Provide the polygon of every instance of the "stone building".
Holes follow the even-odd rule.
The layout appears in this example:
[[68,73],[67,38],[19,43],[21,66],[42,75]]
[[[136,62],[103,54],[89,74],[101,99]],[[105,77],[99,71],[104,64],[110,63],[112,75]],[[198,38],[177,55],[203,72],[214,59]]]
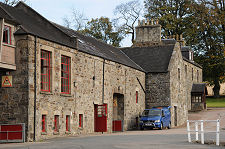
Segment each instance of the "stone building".
[[[172,126],[178,126],[184,124],[187,119],[188,110],[197,107],[192,105],[191,95],[196,97],[194,84],[199,84],[202,80],[202,70],[200,66],[194,62],[192,57],[188,57],[192,51],[187,47],[182,46],[182,40],[168,39],[161,39],[161,26],[156,22],[140,22],[136,30],[136,41],[132,47],[119,49],[102,42],[93,38],[85,36],[72,30],[49,21],[21,1],[14,7],[0,3],[0,71],[1,82],[0,95],[0,123],[14,124],[15,123],[26,123],[26,135],[28,141],[44,139],[59,136],[91,133],[98,132],[107,132],[118,131],[117,125],[123,126],[120,130],[127,130],[137,126],[138,117],[145,108],[150,108],[156,106],[171,106],[172,117],[171,122]],[[202,103],[197,105],[202,107]]]
[[1,81],[0,96],[0,123],[6,123],[10,124],[19,123],[25,123],[27,140],[39,140],[59,136],[81,134],[100,132],[112,132],[114,122],[119,121],[123,123],[123,130],[131,129],[136,126],[136,119],[145,108],[145,95],[143,86],[145,86],[145,74],[142,68],[131,60],[120,50],[95,39],[80,34],[74,31],[50,22],[24,3],[20,2],[14,7],[0,3],[1,50],[0,77],[3,78],[7,77],[11,85],[4,87],[5,80]]
[[[124,48],[122,49],[131,59],[145,70],[146,74],[145,84],[146,86],[146,108],[150,108],[156,106],[171,106],[171,116],[172,114],[171,122],[172,126],[178,126],[184,124],[187,119],[188,110],[192,110],[191,93],[193,84],[202,82],[202,67],[193,61],[193,53],[190,48],[184,46],[184,41],[178,36],[174,37],[174,39],[161,39],[161,25],[156,21],[142,20],[144,21],[139,21],[139,24],[136,28],[136,38],[135,42],[132,47]],[[191,55],[191,57],[186,57],[186,54]]]

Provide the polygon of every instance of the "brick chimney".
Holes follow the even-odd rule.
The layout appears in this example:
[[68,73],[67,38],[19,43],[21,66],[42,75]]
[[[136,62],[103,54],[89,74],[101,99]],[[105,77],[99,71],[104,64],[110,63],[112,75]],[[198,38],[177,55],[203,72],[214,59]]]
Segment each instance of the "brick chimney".
[[136,28],[136,35],[135,44],[140,45],[141,43],[147,45],[145,44],[150,45],[155,45],[160,44],[161,40],[161,26],[162,25],[158,24],[158,20],[153,20],[153,18],[150,22],[148,18],[147,20],[144,20],[140,21],[139,19],[138,26]]

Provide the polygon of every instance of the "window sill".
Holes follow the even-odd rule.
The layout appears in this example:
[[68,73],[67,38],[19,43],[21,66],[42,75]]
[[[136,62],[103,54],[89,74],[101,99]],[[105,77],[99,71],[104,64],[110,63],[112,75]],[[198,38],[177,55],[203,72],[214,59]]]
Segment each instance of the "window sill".
[[59,132],[54,131],[53,134],[54,135],[59,135]]
[[41,135],[47,135],[47,132],[41,132]]
[[53,93],[49,92],[40,91],[40,94],[51,95],[53,95]]
[[5,46],[12,47],[12,48],[16,48],[16,46],[9,44],[5,43],[1,43]]
[[60,96],[68,97],[72,97],[72,95],[70,94],[65,94],[61,93]]

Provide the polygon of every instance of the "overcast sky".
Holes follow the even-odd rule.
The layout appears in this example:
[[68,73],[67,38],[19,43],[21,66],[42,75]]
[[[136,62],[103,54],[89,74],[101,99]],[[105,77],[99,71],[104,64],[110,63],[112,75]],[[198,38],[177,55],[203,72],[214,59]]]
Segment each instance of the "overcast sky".
[[[26,3],[43,16],[49,20],[59,24],[63,25],[63,18],[70,15],[73,8],[85,14],[87,18],[95,18],[103,16],[111,18],[113,18],[113,11],[117,5],[130,1],[132,0],[27,0]],[[129,46],[131,45],[130,40],[131,39],[126,39],[122,42],[122,46]],[[142,1],[144,0],[139,0]]]

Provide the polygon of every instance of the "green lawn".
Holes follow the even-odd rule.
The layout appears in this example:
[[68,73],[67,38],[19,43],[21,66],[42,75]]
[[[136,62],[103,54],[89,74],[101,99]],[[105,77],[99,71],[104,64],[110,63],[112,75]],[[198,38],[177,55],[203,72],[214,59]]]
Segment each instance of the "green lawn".
[[206,98],[207,107],[219,107],[217,108],[221,107],[225,107],[225,97],[221,98]]

